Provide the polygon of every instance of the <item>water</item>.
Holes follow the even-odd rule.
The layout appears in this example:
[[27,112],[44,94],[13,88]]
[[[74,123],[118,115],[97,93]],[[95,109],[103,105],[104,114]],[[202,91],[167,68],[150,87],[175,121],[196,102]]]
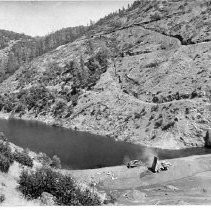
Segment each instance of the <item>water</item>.
[[38,152],[43,152],[50,156],[56,155],[60,157],[63,168],[80,169],[85,169],[120,165],[129,160],[134,159],[142,159],[144,162],[153,157],[153,154],[158,155],[160,159],[168,159],[193,155],[198,155],[211,153],[211,149],[201,148],[197,148],[181,150],[172,150],[150,149],[142,146],[121,142],[116,142],[111,138],[94,135],[85,132],[73,131],[73,130],[56,127],[52,127],[35,121],[28,121],[13,119],[8,120],[0,119],[0,131],[3,131],[8,139],[15,144],[24,148],[28,148],[33,151]]

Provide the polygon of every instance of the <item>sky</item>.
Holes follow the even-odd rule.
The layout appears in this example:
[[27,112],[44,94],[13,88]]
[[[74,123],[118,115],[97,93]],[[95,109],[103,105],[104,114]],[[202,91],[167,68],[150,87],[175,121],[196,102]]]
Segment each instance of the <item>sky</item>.
[[10,1],[8,2],[4,1],[0,1],[0,29],[8,30],[33,36],[42,36],[62,28],[80,25],[87,25],[91,20],[96,21],[101,18],[113,11],[115,11],[124,6],[126,8],[128,4],[133,2],[133,0],[109,0],[99,0],[95,1],[87,0],[80,1],[76,0],[77,1]]

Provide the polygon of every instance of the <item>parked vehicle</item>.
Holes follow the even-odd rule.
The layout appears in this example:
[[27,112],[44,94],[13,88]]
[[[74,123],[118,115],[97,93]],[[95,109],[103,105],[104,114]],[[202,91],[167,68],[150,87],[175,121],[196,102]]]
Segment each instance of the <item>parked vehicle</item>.
[[132,161],[128,162],[127,166],[128,168],[132,168],[142,165],[142,162],[139,160],[130,160]]

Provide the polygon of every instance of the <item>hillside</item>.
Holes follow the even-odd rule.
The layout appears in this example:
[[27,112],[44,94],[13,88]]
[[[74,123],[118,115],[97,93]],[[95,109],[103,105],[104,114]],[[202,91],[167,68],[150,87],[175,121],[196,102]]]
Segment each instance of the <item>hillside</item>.
[[4,30],[0,30],[0,82],[6,79],[14,73],[21,66],[28,63],[35,58],[59,46],[73,41],[84,34],[86,30],[86,27],[82,26],[76,27],[71,27],[54,32],[43,37],[32,37]]
[[9,46],[9,44],[11,41],[12,39],[13,41],[17,40],[30,38],[31,37],[24,34],[21,34],[10,31],[4,30],[0,30],[0,49],[2,49]]
[[211,51],[211,5],[209,1],[194,0],[190,1],[169,0],[164,2],[158,1],[135,1],[130,8],[111,14],[100,20],[87,31],[83,37],[72,41],[60,47],[55,41],[55,45],[59,47],[44,54],[23,65],[11,76],[0,84],[1,99],[0,108],[2,112],[26,119],[37,119],[66,127],[82,130],[113,137],[117,140],[143,144],[165,148],[177,148],[197,146],[204,146],[209,138],[207,131],[211,126],[211,65],[210,61]]

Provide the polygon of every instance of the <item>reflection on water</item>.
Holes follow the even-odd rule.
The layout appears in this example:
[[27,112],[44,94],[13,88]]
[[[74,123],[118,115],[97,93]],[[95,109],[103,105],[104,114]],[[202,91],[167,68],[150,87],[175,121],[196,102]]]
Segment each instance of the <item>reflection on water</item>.
[[3,131],[9,140],[17,145],[31,150],[37,152],[43,152],[51,157],[56,154],[60,157],[63,167],[75,169],[82,169],[102,167],[119,165],[131,159],[140,159],[146,162],[151,162],[152,155],[158,155],[160,159],[169,159],[184,156],[189,156],[195,154],[202,154],[211,153],[211,149],[202,148],[198,148],[179,150],[165,150],[148,148],[123,142],[114,142],[111,138],[94,135],[84,132],[75,131],[57,127],[53,127],[34,121],[28,121],[12,119],[8,120],[0,119],[0,131]]

